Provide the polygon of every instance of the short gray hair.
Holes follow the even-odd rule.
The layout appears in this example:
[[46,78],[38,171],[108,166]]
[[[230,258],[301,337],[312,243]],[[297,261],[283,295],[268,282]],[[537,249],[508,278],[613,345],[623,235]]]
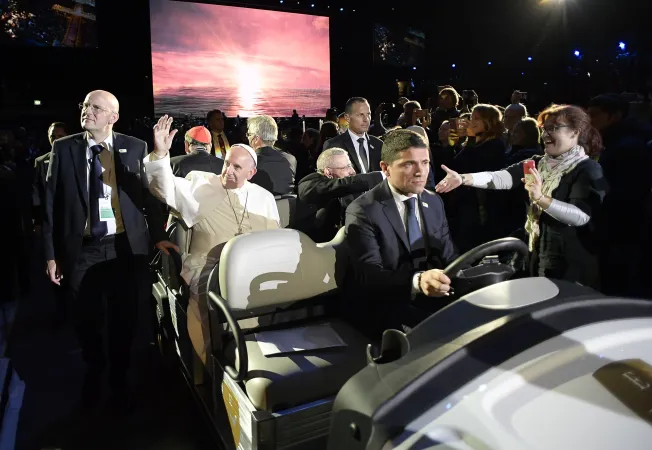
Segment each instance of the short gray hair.
[[266,146],[272,146],[276,143],[278,136],[278,127],[275,121],[271,116],[265,115],[251,116],[247,121],[247,126],[248,132],[252,135],[258,136]]
[[348,156],[348,152],[346,150],[339,148],[331,148],[322,152],[319,156],[316,163],[317,167],[317,172],[323,174],[324,170],[329,167],[330,164],[332,164],[332,161],[335,156],[346,155]]

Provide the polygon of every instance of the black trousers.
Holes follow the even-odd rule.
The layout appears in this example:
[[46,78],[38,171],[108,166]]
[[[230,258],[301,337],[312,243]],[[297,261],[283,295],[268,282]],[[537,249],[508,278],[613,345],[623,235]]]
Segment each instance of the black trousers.
[[77,262],[67,280],[71,301],[70,316],[81,347],[84,359],[90,371],[103,371],[106,366],[103,333],[105,318],[108,342],[109,382],[117,387],[125,383],[127,371],[130,365],[131,349],[136,329],[139,302],[145,298],[148,280],[146,266],[146,257],[142,255],[133,255],[126,234],[122,233],[114,236],[108,236],[100,240],[85,240]]

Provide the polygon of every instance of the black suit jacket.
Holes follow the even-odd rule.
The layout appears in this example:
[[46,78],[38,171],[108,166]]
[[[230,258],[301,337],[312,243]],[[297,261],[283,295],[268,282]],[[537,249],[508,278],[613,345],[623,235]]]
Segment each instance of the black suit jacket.
[[278,150],[272,147],[263,147],[256,150],[257,156],[257,172],[250,181],[266,189],[274,195],[282,195],[294,192],[294,177],[290,163],[286,157]]
[[[396,328],[405,323],[406,315],[410,306],[413,277],[417,270],[414,266],[411,254],[407,235],[387,180],[380,184],[351,203],[346,212],[347,242],[350,248],[355,277],[353,282],[348,279],[350,292],[355,292],[355,297],[351,300],[357,304],[353,308],[362,308],[358,313],[365,315],[378,331],[388,328]],[[441,196],[425,190],[419,197],[419,205],[428,269],[442,269],[455,260],[458,255],[451,237]]]
[[[347,131],[339,135],[326,141],[324,144],[324,150],[331,148],[341,148],[347,150],[350,159],[357,173],[359,174],[363,172],[358,159],[355,146],[349,132]],[[369,162],[370,172],[376,171],[380,170],[381,153],[383,142],[375,136],[367,135],[369,150]]]
[[198,171],[209,172],[220,175],[224,164],[223,160],[205,151],[198,150],[192,153],[175,157],[170,159],[173,172],[175,176],[185,178],[187,174],[193,171]]
[[383,181],[382,172],[372,172],[367,174],[360,174],[339,179],[332,179],[320,173],[312,173],[301,180],[298,186],[298,196],[301,201],[310,205],[314,205],[317,209],[314,227],[308,234],[315,242],[326,242],[332,240],[343,222],[346,207],[361,194],[371,189]]
[[50,157],[50,152],[35,159],[34,166],[35,168],[32,193],[33,215],[34,225],[42,225],[45,206],[45,197],[46,181]]
[[[45,211],[43,225],[44,248],[46,260],[59,260],[64,275],[74,268],[80,251],[88,217],[87,146],[84,133],[79,133],[55,141],[51,152],[45,196]],[[139,255],[148,255],[152,247],[150,240],[150,232],[155,243],[167,239],[160,204],[149,191],[143,161],[147,153],[147,145],[144,141],[117,133],[113,133],[113,144],[116,179],[122,217],[126,233],[133,253]]]

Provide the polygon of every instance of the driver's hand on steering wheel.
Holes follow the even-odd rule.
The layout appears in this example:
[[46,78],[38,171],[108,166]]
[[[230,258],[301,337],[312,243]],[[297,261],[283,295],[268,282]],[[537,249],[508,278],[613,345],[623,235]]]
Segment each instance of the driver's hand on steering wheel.
[[440,269],[432,269],[422,273],[420,277],[420,288],[423,294],[429,297],[442,297],[450,295],[451,285],[450,287],[451,282],[450,278],[444,274]]

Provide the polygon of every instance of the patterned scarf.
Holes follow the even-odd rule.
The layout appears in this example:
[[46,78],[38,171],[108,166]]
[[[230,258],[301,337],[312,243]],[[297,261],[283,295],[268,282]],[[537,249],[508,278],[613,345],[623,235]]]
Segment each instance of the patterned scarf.
[[[588,158],[582,146],[577,145],[569,151],[557,157],[552,157],[546,154],[539,162],[537,168],[543,181],[542,192],[543,196],[551,196],[553,191],[558,188],[560,181],[564,175],[571,172],[580,162]],[[542,213],[542,209],[532,201],[528,211],[525,227],[526,232],[529,234],[529,251],[533,251],[540,236],[539,219]]]

